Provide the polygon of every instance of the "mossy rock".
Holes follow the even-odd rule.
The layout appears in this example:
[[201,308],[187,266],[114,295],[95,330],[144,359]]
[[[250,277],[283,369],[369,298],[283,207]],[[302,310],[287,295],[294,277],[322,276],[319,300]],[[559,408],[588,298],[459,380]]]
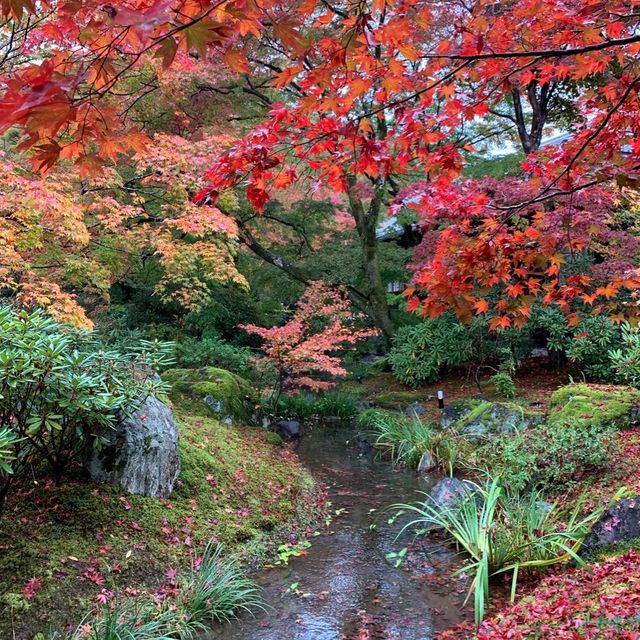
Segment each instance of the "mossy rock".
[[171,385],[170,398],[174,403],[183,403],[186,397],[197,401],[218,417],[230,416],[242,421],[248,421],[256,402],[256,393],[252,386],[245,380],[239,376],[226,370],[213,367],[206,367],[197,369],[170,369],[164,372],[162,376],[165,381]]
[[540,413],[530,411],[515,403],[503,402],[494,402],[482,400],[467,400],[461,402],[458,407],[454,405],[459,411],[459,418],[450,426],[461,435],[472,438],[492,439],[502,435],[518,432],[540,424],[544,421],[544,416]]
[[638,413],[640,405],[640,391],[631,387],[606,385],[572,384],[560,388],[553,393],[550,400],[549,420],[570,423],[599,424],[607,426],[613,426],[620,429],[627,428],[638,421]]
[[417,402],[424,401],[426,393],[418,391],[391,391],[388,392],[376,394],[373,399],[376,406],[385,409],[403,409],[408,405]]

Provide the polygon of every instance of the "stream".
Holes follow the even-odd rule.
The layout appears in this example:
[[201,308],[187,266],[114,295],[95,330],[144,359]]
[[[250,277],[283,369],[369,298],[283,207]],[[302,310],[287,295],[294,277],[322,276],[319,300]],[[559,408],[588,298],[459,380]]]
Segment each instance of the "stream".
[[[264,590],[263,597],[269,606],[268,610],[225,625],[209,636],[210,640],[431,640],[440,632],[468,618],[469,613],[461,608],[465,590],[458,581],[448,577],[453,551],[427,537],[414,544],[410,531],[396,539],[402,520],[389,524],[390,513],[383,510],[393,503],[414,501],[418,496],[417,491],[428,491],[440,477],[417,478],[413,472],[394,470],[388,463],[375,459],[372,454],[360,454],[357,448],[348,446],[346,441],[356,433],[348,429],[318,426],[305,431],[297,452],[301,460],[328,489],[332,521],[319,536],[311,538],[312,545],[303,556],[290,558],[288,565],[262,570],[254,579]],[[386,555],[408,546],[410,550],[398,569]],[[289,588],[297,583],[295,593]]]

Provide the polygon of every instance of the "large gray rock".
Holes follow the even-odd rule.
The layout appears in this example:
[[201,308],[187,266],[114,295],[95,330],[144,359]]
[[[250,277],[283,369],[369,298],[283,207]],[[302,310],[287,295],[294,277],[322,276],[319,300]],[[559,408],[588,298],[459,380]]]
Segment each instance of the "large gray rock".
[[453,508],[457,505],[473,491],[472,487],[468,484],[455,478],[449,477],[443,479],[433,486],[429,495],[436,506]]
[[640,498],[620,500],[610,507],[607,511],[593,527],[585,539],[580,549],[579,555],[586,557],[602,547],[624,542],[629,542],[640,537]]
[[168,497],[171,493],[180,470],[180,462],[178,446],[178,430],[171,409],[155,397],[149,395],[133,414],[123,419],[116,429],[110,430],[105,434],[109,444],[92,452],[87,465],[90,475],[95,481],[118,484],[128,493],[154,497]]
[[419,402],[413,402],[404,410],[403,415],[411,418],[415,417],[419,417],[425,414],[426,410],[424,406]]
[[274,426],[274,431],[280,435],[285,440],[298,439],[301,435],[301,425],[299,421],[295,420],[278,420]]

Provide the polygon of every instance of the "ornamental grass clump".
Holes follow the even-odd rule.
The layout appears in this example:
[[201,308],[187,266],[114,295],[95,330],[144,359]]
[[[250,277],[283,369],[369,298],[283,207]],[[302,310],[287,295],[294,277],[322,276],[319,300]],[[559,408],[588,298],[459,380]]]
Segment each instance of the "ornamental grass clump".
[[451,473],[455,467],[460,456],[460,452],[465,446],[464,438],[455,434],[451,431],[439,429],[432,423],[422,421],[416,414],[412,419],[408,419],[400,414],[372,409],[364,412],[358,417],[358,424],[369,432],[374,439],[374,446],[381,451],[382,455],[388,456],[395,464],[402,464],[411,467],[417,467],[423,454],[427,452],[431,454],[438,465]]
[[604,512],[604,506],[582,517],[583,499],[579,500],[571,514],[563,523],[559,521],[557,503],[547,504],[538,490],[525,494],[511,494],[506,490],[499,477],[487,480],[483,486],[475,486],[456,504],[441,504],[427,494],[424,500],[411,504],[393,505],[395,509],[412,513],[417,516],[401,529],[417,527],[421,533],[435,528],[443,532],[448,540],[467,554],[468,558],[456,574],[468,574],[471,578],[468,597],[474,596],[475,621],[479,624],[484,616],[489,598],[491,578],[504,573],[512,573],[511,598],[514,599],[520,570],[540,568],[573,560],[579,565],[585,565],[577,552],[589,530]]
[[252,613],[256,609],[264,609],[265,605],[260,596],[260,589],[243,574],[237,558],[232,556],[222,557],[222,545],[217,545],[210,541],[205,548],[199,568],[182,584],[178,607],[185,613],[189,623],[225,622],[237,616],[243,611]]

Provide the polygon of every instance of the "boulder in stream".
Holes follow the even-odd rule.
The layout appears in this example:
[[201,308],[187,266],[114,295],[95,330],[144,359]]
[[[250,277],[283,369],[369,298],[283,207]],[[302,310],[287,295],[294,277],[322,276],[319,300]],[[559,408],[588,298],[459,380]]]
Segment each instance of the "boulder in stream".
[[301,425],[299,421],[295,420],[280,420],[274,423],[274,431],[280,435],[285,440],[298,439],[301,434]]
[[180,461],[178,447],[178,429],[170,407],[153,396],[148,396],[132,414],[122,418],[116,428],[104,432],[108,443],[99,450],[93,450],[87,463],[87,467],[92,478],[96,481],[120,485],[128,493],[154,497],[168,497],[171,493],[180,470]]
[[454,507],[473,491],[472,487],[467,483],[452,477],[448,477],[441,480],[432,488],[429,495],[435,505],[444,508],[450,508]]
[[418,464],[417,471],[419,475],[425,475],[432,471],[437,466],[436,461],[433,455],[430,451],[425,451],[422,455]]

